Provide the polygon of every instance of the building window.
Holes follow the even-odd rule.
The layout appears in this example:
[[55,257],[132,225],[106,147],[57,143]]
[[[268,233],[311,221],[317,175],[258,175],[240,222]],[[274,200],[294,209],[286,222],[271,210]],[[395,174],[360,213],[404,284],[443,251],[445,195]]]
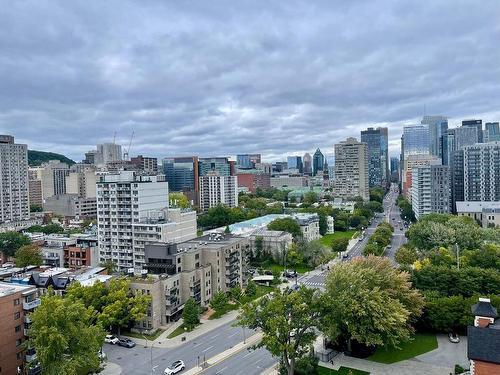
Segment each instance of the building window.
[[16,347],[20,346],[22,344],[22,340],[21,339],[17,339],[16,342]]
[[18,299],[14,299],[13,302],[14,302],[14,306],[16,306],[20,304],[20,300]]
[[15,332],[20,332],[21,330],[21,326],[19,325],[15,327]]
[[14,315],[14,319],[16,320],[20,318],[20,312],[16,312]]

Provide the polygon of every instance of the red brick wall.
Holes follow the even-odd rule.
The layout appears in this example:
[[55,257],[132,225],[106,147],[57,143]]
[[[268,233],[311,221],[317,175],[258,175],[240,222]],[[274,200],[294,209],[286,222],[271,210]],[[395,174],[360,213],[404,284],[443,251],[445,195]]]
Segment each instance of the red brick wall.
[[[0,298],[0,365],[2,374],[17,374],[17,367],[23,365],[23,354],[18,361],[17,357],[17,353],[23,353],[22,346],[16,347],[16,340],[24,338],[24,324],[23,299],[20,292],[14,294],[5,296]],[[19,311],[19,318],[15,320],[15,313]],[[15,333],[15,327],[20,325],[20,330]],[[14,305],[14,300],[19,299],[19,304]]]
[[474,361],[475,365],[475,369],[474,374],[477,375],[500,375],[500,365],[491,363],[478,361]]

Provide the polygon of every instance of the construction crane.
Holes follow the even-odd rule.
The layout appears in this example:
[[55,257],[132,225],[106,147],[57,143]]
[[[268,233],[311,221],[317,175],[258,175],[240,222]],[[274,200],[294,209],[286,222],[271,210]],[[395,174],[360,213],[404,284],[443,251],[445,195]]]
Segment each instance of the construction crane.
[[124,152],[123,157],[124,160],[129,160],[129,154],[133,138],[135,134],[133,130],[132,132],[129,143],[127,150]]

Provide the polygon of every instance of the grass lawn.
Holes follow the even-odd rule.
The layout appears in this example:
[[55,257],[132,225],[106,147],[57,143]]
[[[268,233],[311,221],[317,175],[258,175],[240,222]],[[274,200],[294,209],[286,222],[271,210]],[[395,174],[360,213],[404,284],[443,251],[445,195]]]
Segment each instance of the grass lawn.
[[141,339],[145,339],[145,337],[149,340],[154,340],[158,338],[164,331],[163,329],[158,329],[155,333],[150,335],[142,334],[134,332],[124,332],[123,335],[126,336]]
[[370,373],[368,372],[354,369],[341,366],[339,370],[335,370],[320,366],[318,368],[318,374],[321,375],[349,375],[349,371],[351,371],[352,375],[369,375]]
[[385,364],[389,364],[412,358],[418,355],[428,352],[437,348],[438,346],[437,340],[435,334],[417,333],[412,341],[402,344],[401,345],[401,349],[390,349],[378,348],[373,355],[367,358],[369,360]]
[[[261,297],[269,293],[274,290],[274,288],[265,286],[257,285],[256,294],[252,296],[243,296],[241,300],[241,304],[245,304]],[[238,309],[241,306],[238,303],[234,304],[227,303],[223,309],[216,310],[208,319],[210,320],[217,319],[221,317],[225,314],[231,311]]]
[[284,266],[271,261],[266,261],[259,264],[254,265],[255,267],[262,268],[266,270],[270,270],[273,272],[283,272],[285,268],[288,269],[293,269],[297,271],[297,273],[298,273],[302,274],[310,271],[314,269],[314,268],[307,265],[308,264],[303,264],[293,267],[287,265],[286,267]]
[[331,248],[331,247],[333,240],[341,238],[346,238],[351,239],[356,232],[355,230],[348,230],[350,231],[346,231],[340,232],[342,231],[335,231],[337,232],[331,234],[327,234],[318,240],[320,244],[329,248]]
[[185,331],[184,326],[183,324],[177,328],[166,337],[170,339],[182,334],[182,333],[187,332],[193,331],[191,330],[186,330]]

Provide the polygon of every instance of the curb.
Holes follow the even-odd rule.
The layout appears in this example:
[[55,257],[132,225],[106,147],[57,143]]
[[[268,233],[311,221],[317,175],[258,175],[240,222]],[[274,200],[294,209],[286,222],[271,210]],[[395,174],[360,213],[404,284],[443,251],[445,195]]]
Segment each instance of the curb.
[[262,338],[262,333],[257,333],[246,340],[245,345],[241,342],[237,344],[233,347],[223,352],[218,354],[211,358],[206,361],[208,365],[207,367],[203,367],[199,366],[193,368],[185,372],[184,375],[195,375],[200,374],[212,367],[220,363],[245,349],[249,348],[259,342]]

